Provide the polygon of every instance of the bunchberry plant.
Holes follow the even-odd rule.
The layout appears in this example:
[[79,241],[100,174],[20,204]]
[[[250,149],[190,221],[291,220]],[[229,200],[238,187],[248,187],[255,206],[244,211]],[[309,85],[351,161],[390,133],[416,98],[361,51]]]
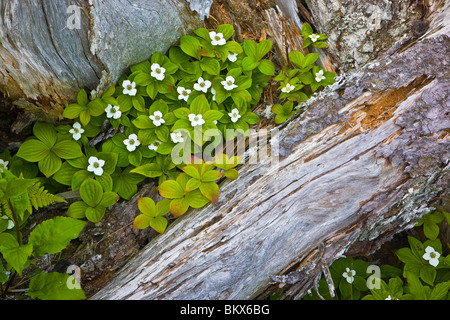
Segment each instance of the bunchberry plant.
[[[323,277],[319,282],[319,295],[325,299],[357,300],[361,299],[366,300],[450,300],[450,254],[444,256],[444,252],[448,252],[448,242],[445,248],[439,239],[439,224],[446,219],[446,224],[450,223],[450,216],[447,212],[433,211],[422,218],[415,228],[422,229],[424,236],[423,240],[408,235],[409,246],[399,249],[394,253],[399,262],[395,265],[383,265],[379,266],[380,273],[377,277],[373,276],[368,262],[361,259],[345,258],[338,259],[331,265],[330,272],[337,292],[335,296],[331,297],[328,285]],[[318,293],[314,292],[308,295],[303,299],[320,299]]]
[[[267,57],[272,48],[270,39],[259,43],[249,40],[239,43],[232,39],[234,32],[233,25],[225,24],[212,31],[202,27],[180,38],[180,44],[170,48],[166,54],[157,51],[149,60],[132,66],[118,81],[100,96],[89,97],[84,89],[78,93],[76,102],[67,106],[62,114],[65,119],[59,126],[37,122],[33,127],[33,135],[26,140],[15,155],[0,154],[0,172],[11,172],[30,181],[38,181],[43,187],[54,192],[70,190],[78,191],[81,199],[71,204],[65,217],[56,221],[78,226],[67,235],[48,233],[46,237],[64,238],[58,248],[77,235],[85,219],[93,223],[101,221],[107,210],[120,199],[130,200],[138,190],[138,185],[146,179],[156,179],[160,195],[165,199],[155,204],[154,199],[144,198],[138,200],[139,213],[134,222],[134,228],[141,229],[150,227],[163,234],[168,224],[166,216],[170,212],[175,218],[185,214],[189,208],[199,208],[219,200],[219,182],[223,179],[238,179],[237,167],[242,161],[240,157],[224,154],[222,140],[233,142],[239,133],[248,137],[249,128],[261,120],[253,111],[260,101],[265,88],[273,81],[280,81],[280,99],[286,103],[274,105],[275,123],[282,123],[294,113],[294,104],[307,100],[318,89],[334,82],[334,75],[314,65],[319,55],[291,52],[290,60],[294,69],[286,67],[274,78],[275,66]],[[30,212],[27,200],[34,202],[32,197],[25,197],[35,186],[30,182],[20,189],[20,196],[4,193],[8,200],[4,206],[0,226],[6,234],[0,251],[13,269],[20,275],[36,249],[43,254],[34,235],[26,245],[11,236],[12,223],[16,229],[26,220],[26,212]],[[305,45],[309,43],[317,47],[323,47],[326,36],[313,34],[306,23],[303,32]],[[31,297],[50,298],[50,289],[44,295],[32,290]],[[39,284],[33,287],[44,291],[45,279],[39,275]],[[52,281],[61,281],[61,277],[52,275]],[[19,220],[11,221],[16,216]]]

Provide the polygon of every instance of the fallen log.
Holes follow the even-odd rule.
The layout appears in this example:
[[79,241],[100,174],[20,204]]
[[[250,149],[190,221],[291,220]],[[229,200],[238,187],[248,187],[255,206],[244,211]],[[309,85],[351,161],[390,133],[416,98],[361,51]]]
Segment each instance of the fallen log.
[[[164,234],[155,238],[117,273],[92,299],[255,299],[275,290],[285,291],[284,298],[299,298],[316,284],[321,274],[337,257],[371,253],[398,232],[410,228],[449,192],[450,118],[449,75],[449,4],[430,20],[430,29],[420,37],[404,38],[376,60],[348,76],[342,75],[335,85],[328,87],[304,106],[307,110],[272,131],[272,157],[264,157],[255,165],[249,161],[240,168],[240,176],[236,181],[222,183],[219,202],[188,213],[174,222]],[[279,163],[272,162],[275,150],[279,150]]]

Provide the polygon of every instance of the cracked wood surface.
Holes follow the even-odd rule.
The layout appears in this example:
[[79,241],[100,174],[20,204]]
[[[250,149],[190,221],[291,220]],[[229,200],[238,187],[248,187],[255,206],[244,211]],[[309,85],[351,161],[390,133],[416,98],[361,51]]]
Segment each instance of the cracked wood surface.
[[[73,102],[78,91],[83,88],[100,92],[117,82],[122,73],[131,65],[149,59],[152,54],[158,51],[164,52],[183,35],[202,25],[199,15],[189,9],[189,3],[182,0],[161,1],[81,0],[0,0],[0,93],[21,107],[36,114],[38,118],[53,121],[61,116],[64,106]],[[80,10],[80,29],[71,29],[67,27],[68,20],[71,24],[74,12],[68,11],[69,6],[78,6]]]
[[[240,178],[222,183],[219,203],[190,212],[172,224],[164,234],[155,238],[135,257],[125,265],[93,299],[250,299],[260,297],[274,290],[285,290],[285,298],[299,298],[316,283],[323,268],[342,255],[368,254],[398,232],[413,226],[449,188],[450,107],[448,12],[448,7],[434,19],[434,27],[422,38],[398,45],[374,62],[348,77],[341,77],[336,85],[327,88],[310,102],[306,111],[280,127],[279,142],[280,160],[278,166],[271,165],[271,157],[264,159],[256,165],[247,163],[240,168]],[[279,277],[291,275],[288,287]],[[323,253],[315,254],[322,245]]]

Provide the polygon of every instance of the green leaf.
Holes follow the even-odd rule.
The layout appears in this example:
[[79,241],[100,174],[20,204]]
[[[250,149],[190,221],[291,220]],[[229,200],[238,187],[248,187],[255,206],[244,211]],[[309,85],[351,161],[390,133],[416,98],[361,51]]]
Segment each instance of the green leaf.
[[216,183],[212,182],[203,182],[200,186],[199,188],[201,192],[207,199],[213,203],[217,203],[217,202],[219,198],[219,187]]
[[63,117],[69,119],[75,119],[79,117],[80,113],[86,109],[86,108],[77,104],[69,104],[65,109],[63,113]]
[[412,273],[407,273],[406,277],[407,277],[408,286],[411,293],[416,300],[426,300],[426,296],[425,294],[424,287],[417,276]]
[[46,157],[49,153],[49,147],[45,144],[39,140],[33,139],[31,139],[26,141],[21,145],[17,154],[18,157],[22,158],[27,161],[32,162],[36,162],[40,161]]
[[201,60],[200,65],[201,69],[211,75],[219,75],[220,71],[220,64],[218,60],[214,58],[205,57]]
[[103,167],[104,173],[111,174],[113,174],[116,168],[116,167],[118,160],[118,153],[112,152],[98,152],[96,156],[97,158],[105,161],[105,165]]
[[27,265],[28,259],[31,255],[34,247],[30,244],[23,245],[19,245],[15,237],[10,234],[6,233],[2,233],[0,236],[0,253],[2,253],[3,257],[6,261],[9,264],[15,269],[20,276],[22,276],[22,272]]
[[222,33],[224,37],[226,40],[230,38],[233,35],[234,31],[234,27],[230,24],[222,24],[218,26],[216,30],[217,33]]
[[87,208],[89,208],[89,206],[83,201],[77,201],[79,202],[75,202],[70,205],[68,211],[67,210],[67,215],[72,218],[81,219],[85,218],[86,215],[85,214]]
[[59,157],[63,159],[75,159],[83,156],[83,153],[79,145],[79,144],[74,141],[64,140],[62,140],[54,145],[52,149],[53,152]]
[[76,239],[86,223],[79,220],[67,217],[57,217],[41,223],[31,232],[28,243],[32,245],[34,249],[33,252],[34,256],[41,256],[47,253],[52,254],[58,253],[67,247],[71,240]]
[[87,179],[88,179],[92,177],[94,175],[86,170],[80,170],[73,175],[71,185],[72,190],[78,190],[83,182]]
[[142,175],[146,177],[153,178],[161,176],[163,173],[159,165],[155,163],[151,163],[140,166],[130,171],[132,173],[137,173]]
[[149,228],[150,219],[152,219],[153,218],[147,215],[141,214],[134,219],[133,224],[133,228],[141,230],[146,229],[148,226]]
[[64,162],[61,167],[59,171],[54,174],[53,178],[54,180],[62,184],[69,186],[71,186],[72,179],[75,173],[76,173],[80,170],[77,168],[75,168],[68,163],[69,162]]
[[184,53],[185,53],[190,56],[195,58],[199,60],[200,56],[198,53],[201,49],[200,41],[196,38],[192,36],[186,35],[187,36],[182,36],[180,39],[180,47]]
[[190,176],[199,180],[201,179],[201,177],[198,169],[196,165],[188,165],[180,169],[184,171],[184,172]]
[[450,281],[446,281],[448,282],[439,283],[434,287],[432,291],[430,296],[430,300],[444,300],[447,294],[450,289]]
[[192,191],[196,189],[200,186],[202,182],[199,180],[195,178],[190,178],[186,184],[185,191],[188,192]]
[[138,198],[138,207],[141,213],[150,217],[155,217],[157,216],[156,207],[154,200],[148,197]]
[[48,178],[58,171],[61,167],[62,166],[62,162],[60,158],[54,153],[53,152],[49,152],[46,157],[43,158],[38,164],[39,170]]
[[159,192],[162,197],[169,199],[173,199],[180,198],[184,196],[184,191],[183,189],[178,182],[172,180],[168,180],[159,185],[158,188]]
[[433,286],[436,276],[436,270],[433,266],[429,265],[425,265],[420,267],[420,278],[426,283],[432,286]]
[[202,174],[201,180],[204,182],[211,182],[215,181],[219,179],[223,176],[223,174],[216,170],[209,170]]
[[191,113],[198,114],[203,114],[210,110],[210,106],[206,97],[204,94],[202,94],[194,99],[191,103],[190,108]]
[[272,48],[272,44],[270,39],[266,39],[268,40],[264,40],[259,43],[256,48],[256,58],[257,60],[261,60]]
[[186,212],[189,208],[189,203],[187,199],[185,198],[178,198],[173,200],[172,200],[170,204],[170,212],[176,217],[182,216],[182,215],[186,213]]
[[74,277],[69,275],[70,274],[53,272],[54,273],[41,273],[31,278],[29,289],[27,293],[32,299],[49,300],[84,300],[86,297],[82,289],[78,288],[78,286],[73,286]]
[[93,223],[98,223],[103,217],[105,213],[105,208],[103,207],[98,207],[92,208],[94,207],[88,207],[86,210],[85,215],[86,213],[86,218]]
[[243,43],[243,47],[245,54],[249,57],[253,58],[253,61],[260,60],[255,58],[257,58],[257,45],[254,41],[245,39]]
[[255,60],[256,59],[252,56],[247,56],[249,57],[245,57],[242,62],[243,71],[250,71],[258,67],[260,63],[259,61]]
[[37,138],[41,141],[49,148],[50,148],[55,144],[57,139],[56,130],[52,124],[46,123],[36,122],[33,128],[33,132],[36,138]]
[[264,74],[269,75],[274,75],[275,73],[275,68],[273,62],[268,60],[262,60],[258,66],[259,71]]
[[77,100],[78,104],[83,106],[87,105],[88,101],[88,97],[86,91],[83,89],[82,89],[78,92],[77,96]]
[[88,179],[82,183],[80,187],[80,195],[83,201],[87,204],[92,207],[95,207],[100,204],[101,201],[103,196],[103,189],[100,183],[97,181],[93,179]]
[[155,218],[150,218],[149,222],[149,226],[161,234],[164,233],[167,227],[168,222],[166,218],[162,217],[153,217]]
[[193,207],[194,208],[201,208],[210,202],[200,191],[199,189],[194,189],[196,190],[186,193],[186,198],[188,202],[189,206]]
[[108,191],[109,192],[104,192],[102,199],[99,205],[99,206],[107,208],[113,206],[119,199],[120,198],[118,194],[114,192]]
[[106,105],[105,104],[100,98],[98,98],[94,100],[90,102],[89,101],[88,107],[89,113],[90,115],[95,117],[99,116],[105,112]]

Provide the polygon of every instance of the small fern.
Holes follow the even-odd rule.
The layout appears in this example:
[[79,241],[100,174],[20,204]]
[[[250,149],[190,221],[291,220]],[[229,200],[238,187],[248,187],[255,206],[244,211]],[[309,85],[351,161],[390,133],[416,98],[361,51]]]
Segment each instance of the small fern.
[[66,202],[65,200],[48,192],[39,182],[34,184],[28,188],[28,193],[29,199],[31,203],[35,210],[37,210],[40,208],[46,207],[56,202]]

